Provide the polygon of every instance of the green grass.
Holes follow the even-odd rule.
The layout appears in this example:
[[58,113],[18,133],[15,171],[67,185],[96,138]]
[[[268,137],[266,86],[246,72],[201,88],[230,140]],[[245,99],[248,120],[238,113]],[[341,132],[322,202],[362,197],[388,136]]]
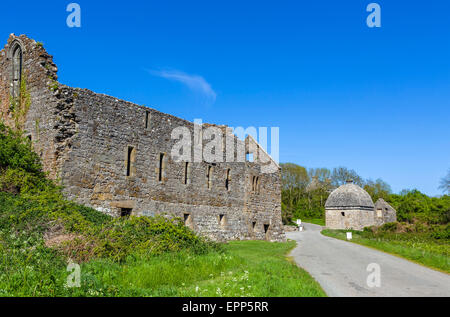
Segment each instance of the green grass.
[[[353,232],[351,242],[374,248],[385,252],[400,256],[412,261],[423,265],[432,268],[448,273],[450,273],[450,245],[448,240],[431,239],[427,235],[414,233],[378,233],[355,231],[350,230]],[[346,240],[346,234],[349,230],[334,230],[326,229],[321,232],[327,236],[343,240]]]
[[[185,296],[189,297],[220,296],[260,296],[264,297],[277,296],[321,296],[325,295],[316,281],[307,273],[288,260],[285,255],[295,246],[295,242],[281,243],[272,243],[261,241],[242,241],[226,244],[224,253],[211,253],[199,256],[193,256],[184,253],[172,254],[149,258],[142,258],[128,261],[125,265],[121,265],[107,261],[95,261],[84,266],[82,270],[90,276],[95,276],[100,285],[115,285],[117,290],[109,294],[98,294],[96,295],[129,296]],[[75,291],[76,295],[89,295],[85,289],[79,289],[80,293]],[[108,273],[99,275],[99,271]]]
[[305,218],[302,218],[302,222],[304,222],[318,225],[323,226],[325,226],[325,220],[322,218],[313,218],[309,219]]
[[[294,241],[283,243],[272,243],[264,241],[240,241],[218,244],[204,240],[179,223],[161,219],[144,217],[125,219],[112,219],[92,209],[70,203],[57,196],[38,193],[31,195],[14,195],[0,192],[0,296],[247,296],[251,297],[292,296],[326,296],[318,283],[306,272],[291,262],[287,255],[295,245]],[[83,235],[85,240],[68,242],[65,247],[54,249],[46,246],[44,236],[56,221],[65,224],[65,231]],[[68,275],[67,266],[69,257],[81,265],[81,288],[65,288]]]
[[239,241],[226,244],[224,252],[213,252],[201,255],[194,255],[188,252],[170,253],[154,256],[131,256],[123,263],[113,261],[109,259],[97,259],[81,265],[81,288],[65,288],[64,285],[69,274],[65,269],[66,265],[59,256],[50,250],[39,250],[36,258],[21,266],[0,273],[0,296],[167,296],[172,297],[181,296],[194,297],[217,296],[276,297],[281,296],[296,297],[305,296],[316,297],[325,295],[318,283],[306,272],[291,262],[285,255],[296,245],[292,241],[285,243],[273,243],[262,241]]

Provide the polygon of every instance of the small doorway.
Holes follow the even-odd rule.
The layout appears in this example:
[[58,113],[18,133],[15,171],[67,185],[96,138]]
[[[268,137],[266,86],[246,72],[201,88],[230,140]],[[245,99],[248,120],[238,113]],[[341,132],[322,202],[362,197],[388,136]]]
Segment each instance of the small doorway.
[[264,224],[264,231],[266,240],[270,239],[269,238],[269,233],[270,225],[268,224]]
[[219,217],[219,225],[223,230],[226,226],[226,221],[225,216],[224,214],[220,214]]
[[183,218],[185,226],[191,229],[193,229],[193,222],[192,215],[189,213],[184,213],[183,216]]

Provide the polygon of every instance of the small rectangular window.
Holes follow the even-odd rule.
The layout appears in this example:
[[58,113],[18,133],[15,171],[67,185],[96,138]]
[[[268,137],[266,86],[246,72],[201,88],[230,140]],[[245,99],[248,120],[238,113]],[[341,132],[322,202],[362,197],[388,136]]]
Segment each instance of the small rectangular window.
[[260,176],[256,177],[255,186],[255,192],[259,194],[260,190],[260,177],[258,177]]
[[212,185],[212,173],[213,169],[212,166],[208,166],[207,169],[207,188],[210,189],[211,189]]
[[230,191],[231,175],[231,170],[229,169],[227,169],[226,174],[225,187],[227,191]]
[[159,158],[159,162],[158,177],[158,181],[160,182],[164,181],[163,180],[165,165],[165,155],[164,153],[160,153]]
[[345,212],[341,212],[341,215],[345,217]]
[[146,111],[145,116],[145,128],[147,131],[150,127],[150,112],[148,111]]
[[193,222],[192,215],[188,213],[185,213],[183,216],[185,226],[191,228],[192,230],[193,226]]
[[219,217],[219,226],[223,228],[224,228],[226,224],[225,220],[225,216],[224,214],[220,214]]
[[132,209],[130,208],[121,208],[120,212],[120,216],[123,217],[127,217],[131,216],[132,212]]
[[269,233],[270,225],[268,224],[264,224],[264,232],[267,240],[268,238],[269,240]]
[[259,176],[252,176],[252,180],[251,178],[252,184],[252,192],[255,193],[259,193],[259,191],[260,181]]
[[135,155],[135,151],[134,147],[130,146],[129,146],[127,150],[126,170],[126,176],[134,176],[134,167]]
[[252,230],[254,231],[256,227],[256,221],[253,221],[252,224]]
[[184,171],[184,184],[187,185],[190,183],[190,166],[189,162],[185,162]]
[[246,161],[249,162],[253,162],[254,160],[253,153],[247,153],[246,156]]

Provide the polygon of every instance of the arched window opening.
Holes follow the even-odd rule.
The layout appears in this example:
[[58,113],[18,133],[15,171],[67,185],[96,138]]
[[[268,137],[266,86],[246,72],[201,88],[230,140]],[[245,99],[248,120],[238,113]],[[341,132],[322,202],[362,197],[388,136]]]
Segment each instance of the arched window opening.
[[22,76],[22,64],[23,60],[22,51],[21,47],[18,44],[14,49],[12,56],[12,95],[14,98],[19,97],[20,93],[20,88]]

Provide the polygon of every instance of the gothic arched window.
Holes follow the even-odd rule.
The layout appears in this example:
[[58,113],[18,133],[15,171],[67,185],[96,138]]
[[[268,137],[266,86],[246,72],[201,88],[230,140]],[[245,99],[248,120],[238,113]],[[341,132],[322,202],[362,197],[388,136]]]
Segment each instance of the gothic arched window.
[[14,48],[12,56],[12,96],[14,97],[18,97],[20,93],[20,89],[22,72],[22,51],[21,47],[18,45]]

